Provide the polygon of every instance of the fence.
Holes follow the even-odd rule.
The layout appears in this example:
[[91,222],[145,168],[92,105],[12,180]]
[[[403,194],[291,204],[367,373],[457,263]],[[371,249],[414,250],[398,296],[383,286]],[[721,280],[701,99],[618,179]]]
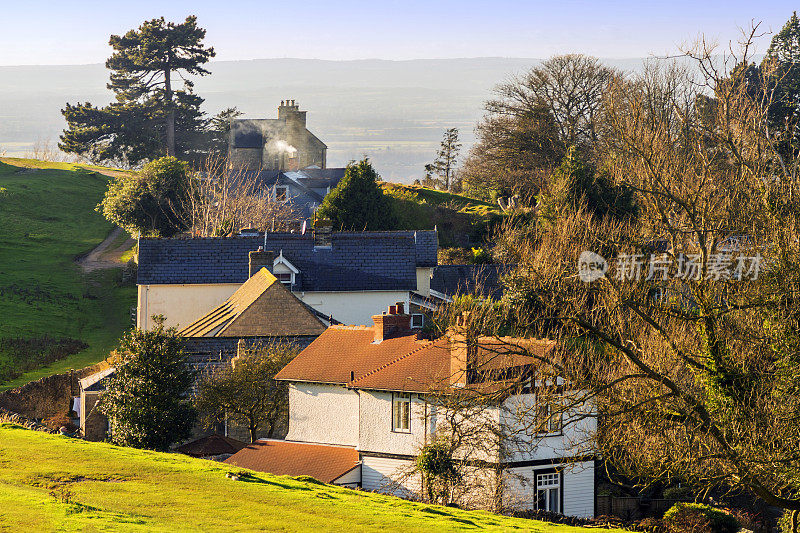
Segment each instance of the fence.
[[671,506],[682,500],[670,499],[648,499],[636,497],[622,497],[603,495],[597,496],[597,516],[615,516],[627,520],[634,520],[649,516],[661,517]]

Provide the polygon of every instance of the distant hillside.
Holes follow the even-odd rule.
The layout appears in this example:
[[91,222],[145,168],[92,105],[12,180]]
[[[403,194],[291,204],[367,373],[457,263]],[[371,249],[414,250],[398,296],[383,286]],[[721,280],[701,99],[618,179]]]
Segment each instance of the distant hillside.
[[[114,227],[93,209],[105,193],[109,177],[89,169],[72,165],[28,160],[2,159],[0,163],[0,318],[0,389],[71,368],[79,368],[104,359],[130,321],[129,308],[135,304],[135,287],[120,287],[120,270],[99,271],[86,276],[75,263],[75,258],[97,246]],[[14,382],[6,382],[22,372],[35,371]]]
[[226,472],[241,471],[220,463],[178,455],[122,448],[36,432],[0,422],[0,528],[12,531],[94,530],[131,532],[138,531],[304,531],[391,532],[512,531],[550,533],[579,533],[585,529],[530,520],[505,517],[479,511],[468,511],[405,501],[397,498],[321,484],[311,478],[295,478],[258,473],[243,476],[237,481],[226,478]]
[[[339,166],[368,154],[384,179],[408,183],[422,177],[424,164],[431,161],[444,129],[457,126],[462,132],[465,153],[473,141],[473,127],[483,114],[483,104],[496,84],[537,64],[538,59],[476,58],[456,59],[392,61],[379,60],[337,61],[286,59],[211,62],[212,75],[197,80],[196,92],[206,98],[206,111],[213,114],[226,107],[236,106],[251,118],[272,118],[281,99],[296,99],[308,114],[309,128],[329,146],[329,166]],[[112,97],[105,89],[108,73],[101,64],[88,65],[0,67],[0,154],[23,155],[37,139],[55,141],[65,125],[60,111],[66,102],[88,101],[101,105]],[[607,60],[610,65],[627,70],[639,68],[642,59]]]
[[483,243],[489,234],[491,227],[502,219],[502,213],[498,206],[461,195],[423,187],[392,183],[383,183],[384,189],[393,199],[400,229],[432,229],[436,227],[439,232],[439,243],[441,248],[458,247],[465,247]]

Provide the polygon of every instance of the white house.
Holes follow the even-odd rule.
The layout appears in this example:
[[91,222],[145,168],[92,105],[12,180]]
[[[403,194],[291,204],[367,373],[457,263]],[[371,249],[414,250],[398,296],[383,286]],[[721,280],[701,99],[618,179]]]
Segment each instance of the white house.
[[[170,239],[140,238],[139,246],[137,325],[141,330],[153,327],[152,315],[164,315],[167,326],[185,327],[224,302],[254,273],[263,267],[268,269],[302,301],[324,316],[346,324],[368,324],[374,311],[399,301],[408,303],[411,292],[429,294],[431,274],[437,263],[438,239],[436,231],[416,231],[305,233],[272,233],[216,238],[177,238]],[[259,249],[264,252],[252,257]]]
[[[502,399],[484,409],[481,415],[510,426],[521,425],[524,419],[515,417],[521,407],[531,413],[536,404],[536,392],[529,389],[535,357],[514,353],[489,362],[496,380],[478,382],[473,365],[475,357],[455,333],[435,340],[423,340],[411,328],[411,320],[400,305],[391,307],[386,314],[375,316],[373,326],[331,326],[276,375],[276,379],[289,382],[290,429],[285,441],[262,441],[229,458],[228,463],[269,472],[298,475],[308,473],[300,455],[293,461],[288,447],[296,443],[308,444],[323,464],[338,464],[325,473],[328,482],[359,485],[365,489],[412,496],[421,492],[421,479],[406,474],[423,445],[446,427],[446,403],[441,401],[454,391],[479,391],[509,383],[511,377],[529,385],[497,397]],[[575,444],[596,429],[593,416],[578,417],[575,422],[565,423],[561,413],[546,413],[547,422],[541,435],[521,432],[523,443],[501,454],[499,450],[482,452],[474,472],[477,476],[496,471],[494,467],[502,463],[507,505],[522,508],[535,508],[576,516],[593,516],[595,512],[594,459],[585,447]],[[555,347],[552,340],[517,340],[530,353],[547,353]],[[325,460],[325,456],[341,457],[343,448],[352,451],[348,461]]]

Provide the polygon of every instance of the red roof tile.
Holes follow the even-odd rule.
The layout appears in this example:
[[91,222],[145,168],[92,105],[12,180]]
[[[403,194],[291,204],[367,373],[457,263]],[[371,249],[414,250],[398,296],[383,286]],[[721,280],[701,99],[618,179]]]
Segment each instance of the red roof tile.
[[313,477],[325,483],[331,483],[357,466],[359,458],[356,448],[275,440],[261,440],[252,444],[225,460],[225,463],[253,470],[280,475],[300,476],[304,475]]
[[403,356],[431,345],[432,341],[420,340],[413,334],[386,339],[379,343],[374,343],[374,329],[361,326],[331,326],[276,375],[276,379],[283,380],[346,384],[351,381],[351,371],[357,379]]
[[[434,341],[420,340],[413,334],[385,339],[379,343],[374,343],[374,329],[361,326],[333,326],[328,329],[276,375],[276,379],[283,380],[342,384],[353,388],[415,392],[425,392],[450,386],[453,369],[451,365],[451,349],[459,348],[458,341],[445,336]],[[481,369],[489,371],[537,364],[536,356],[540,357],[551,350],[557,343],[544,339],[522,339],[485,337],[478,340],[479,348],[476,359]]]

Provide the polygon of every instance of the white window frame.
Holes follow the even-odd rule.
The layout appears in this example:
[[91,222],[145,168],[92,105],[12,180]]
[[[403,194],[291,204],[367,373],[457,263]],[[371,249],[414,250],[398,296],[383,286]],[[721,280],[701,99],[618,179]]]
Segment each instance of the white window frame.
[[392,392],[391,424],[392,431],[399,433],[411,433],[411,412],[412,408],[411,399],[411,393]]
[[411,315],[411,329],[422,329],[424,325],[424,315],[420,313],[415,313]]
[[546,471],[534,471],[534,484],[535,489],[534,500],[537,511],[538,510],[562,514],[562,499],[563,477],[561,472],[553,470]]
[[[284,285],[291,289],[296,283],[296,275],[300,273],[300,270],[290,263],[282,254],[282,250],[281,249],[279,256],[273,260],[273,274],[277,277],[281,274],[290,274],[289,282],[278,279]],[[289,272],[276,272],[276,267],[282,266]]]

